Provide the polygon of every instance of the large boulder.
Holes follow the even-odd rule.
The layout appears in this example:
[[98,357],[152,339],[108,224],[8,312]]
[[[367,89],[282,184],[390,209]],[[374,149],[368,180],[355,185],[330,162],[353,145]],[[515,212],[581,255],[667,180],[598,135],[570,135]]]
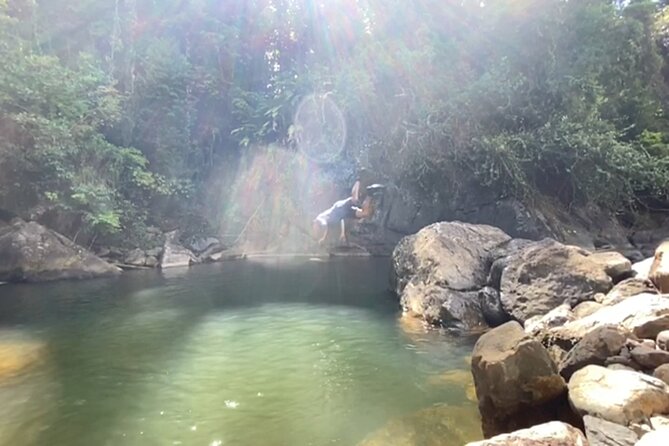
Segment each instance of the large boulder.
[[627,339],[630,333],[623,329],[615,325],[603,325],[586,334],[567,354],[559,364],[560,373],[567,381],[578,370],[588,365],[604,365],[607,358],[617,355],[626,344]]
[[557,339],[578,341],[594,329],[603,325],[618,325],[630,331],[639,338],[655,339],[658,333],[669,328],[669,298],[656,294],[641,294],[627,298],[618,304],[608,307],[604,307],[587,317],[570,322],[561,327],[554,328],[549,331],[549,336]]
[[651,280],[661,293],[669,293],[669,241],[665,241],[656,249],[652,265],[651,266],[649,274],[649,279]]
[[588,446],[588,443],[581,431],[570,425],[562,422],[553,421],[506,434],[499,435],[489,439],[477,442],[470,443],[465,446]]
[[669,363],[669,352],[641,345],[635,347],[630,351],[632,359],[644,369],[647,370],[654,370],[661,365]]
[[0,228],[0,281],[26,281],[33,282],[63,279],[80,279],[119,274],[120,269],[110,264],[61,235],[35,222],[26,222],[15,218],[10,225]]
[[498,229],[490,226],[474,225],[456,222],[441,222],[424,228],[416,234],[402,239],[393,252],[393,287],[400,297],[400,301],[404,309],[425,319],[430,322],[465,330],[477,330],[486,326],[482,313],[480,299],[477,291],[485,286],[491,261],[492,252],[502,244],[510,240],[509,236]]
[[556,417],[564,396],[566,385],[546,350],[540,342],[527,335],[518,322],[512,321],[498,327],[481,336],[474,347],[471,366],[481,413],[484,434],[488,437],[550,420]]
[[160,268],[181,267],[186,267],[197,260],[195,255],[189,250],[178,243],[178,231],[173,231],[165,235],[165,241],[160,262]]
[[613,370],[595,365],[589,365],[573,374],[569,382],[569,400],[576,411],[583,415],[590,415],[623,425],[627,425],[633,422],[642,421],[655,414],[664,414],[669,412],[669,387],[661,380],[636,372],[621,370]]
[[586,436],[590,446],[634,446],[639,439],[639,435],[631,429],[627,427],[588,415],[584,416],[584,424]]
[[587,251],[571,246],[567,246],[550,239],[545,239],[526,248],[512,258],[502,274],[500,287],[502,304],[506,312],[522,323],[531,317],[544,314],[566,301],[573,306],[582,301],[591,300],[596,293],[607,292],[612,286],[612,281],[601,264],[593,260]]
[[510,237],[501,230],[491,226],[470,224],[458,222],[441,222],[427,226],[414,235],[403,238],[394,250],[392,258],[395,281],[395,290],[399,295],[411,280],[434,284],[461,291],[479,289],[485,285],[490,265],[490,257],[493,250],[503,243],[509,241]]

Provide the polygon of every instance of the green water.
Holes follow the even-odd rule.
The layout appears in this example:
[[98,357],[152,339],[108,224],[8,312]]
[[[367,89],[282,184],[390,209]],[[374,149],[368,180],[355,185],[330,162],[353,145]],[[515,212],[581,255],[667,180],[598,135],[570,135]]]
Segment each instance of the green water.
[[354,445],[392,419],[440,403],[468,405],[462,386],[433,379],[446,370],[467,369],[464,357],[471,352],[472,340],[455,338],[400,323],[396,299],[387,291],[388,259],[351,259],[323,262],[304,260],[288,261],[252,261],[217,264],[181,270],[127,273],[115,279],[30,285],[5,285],[0,287],[0,345],[36,345],[38,359],[10,376],[0,377],[0,445],[179,445],[296,446]]

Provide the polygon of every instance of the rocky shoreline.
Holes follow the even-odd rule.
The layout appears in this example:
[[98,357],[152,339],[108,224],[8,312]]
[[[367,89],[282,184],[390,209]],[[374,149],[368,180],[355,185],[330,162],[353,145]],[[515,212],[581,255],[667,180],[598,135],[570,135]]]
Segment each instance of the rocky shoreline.
[[515,239],[495,227],[455,222],[434,223],[401,240],[394,251],[392,284],[405,313],[451,330],[483,333],[474,347],[471,365],[485,440],[469,445],[640,446],[667,444],[669,433],[669,295],[667,284],[669,277],[669,245],[659,245],[655,257],[633,265],[629,258],[615,251],[592,252],[549,239],[538,241]]

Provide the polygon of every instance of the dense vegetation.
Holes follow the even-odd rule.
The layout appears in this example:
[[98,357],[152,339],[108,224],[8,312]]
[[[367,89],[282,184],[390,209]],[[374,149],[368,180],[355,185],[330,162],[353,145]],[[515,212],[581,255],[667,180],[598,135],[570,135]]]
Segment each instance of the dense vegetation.
[[632,0],[624,3],[599,0],[510,0],[475,1],[333,0],[321,3],[304,0],[0,0],[0,208],[36,218],[49,218],[71,236],[132,238],[142,234],[147,224],[220,225],[207,211],[207,187],[245,154],[275,142],[290,151],[299,146],[299,130],[293,122],[297,104],[310,94],[327,95],[342,108],[348,127],[344,151],[324,166],[335,178],[357,166],[370,167],[386,179],[433,194],[470,180],[520,198],[547,193],[566,204],[594,203],[610,210],[664,207],[669,200],[669,131],[666,112],[669,45],[668,16],[659,3]]

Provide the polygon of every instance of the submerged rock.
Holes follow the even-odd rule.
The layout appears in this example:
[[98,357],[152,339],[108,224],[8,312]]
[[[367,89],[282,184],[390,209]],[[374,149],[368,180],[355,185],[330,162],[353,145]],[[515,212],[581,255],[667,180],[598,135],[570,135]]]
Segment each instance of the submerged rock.
[[441,446],[445,444],[460,445],[483,438],[481,431],[478,413],[475,405],[466,405],[464,406],[438,406],[421,410],[415,413],[392,420],[383,427],[365,438],[358,446]]
[[589,365],[573,374],[569,382],[569,399],[573,407],[583,415],[590,415],[623,425],[638,421],[642,421],[655,414],[664,414],[669,412],[669,387],[660,380],[641,373],[621,370],[612,370],[596,365]]
[[608,291],[612,285],[612,281],[601,265],[593,260],[586,251],[572,246],[567,246],[550,239],[546,239],[532,244],[510,259],[502,274],[500,289],[502,305],[506,312],[522,323],[534,316],[542,316],[566,301],[573,306],[582,301],[591,300],[595,293]]
[[514,321],[500,326],[481,336],[475,345],[472,357],[472,368],[482,419],[484,435],[490,436],[547,421],[555,418],[564,397],[566,386],[547,350],[535,339],[526,334],[518,323]]
[[511,433],[499,435],[486,440],[467,444],[466,446],[588,446],[588,443],[581,431],[568,424],[562,422],[554,421],[516,431]]
[[27,222],[17,219],[10,225],[0,228],[0,281],[26,281],[33,282],[63,279],[80,279],[113,275],[120,273],[120,269],[110,264],[61,235],[34,222]]
[[35,340],[23,339],[13,339],[9,339],[0,341],[0,382],[5,379],[10,378],[26,370],[42,359],[46,350],[45,345],[41,342]]

